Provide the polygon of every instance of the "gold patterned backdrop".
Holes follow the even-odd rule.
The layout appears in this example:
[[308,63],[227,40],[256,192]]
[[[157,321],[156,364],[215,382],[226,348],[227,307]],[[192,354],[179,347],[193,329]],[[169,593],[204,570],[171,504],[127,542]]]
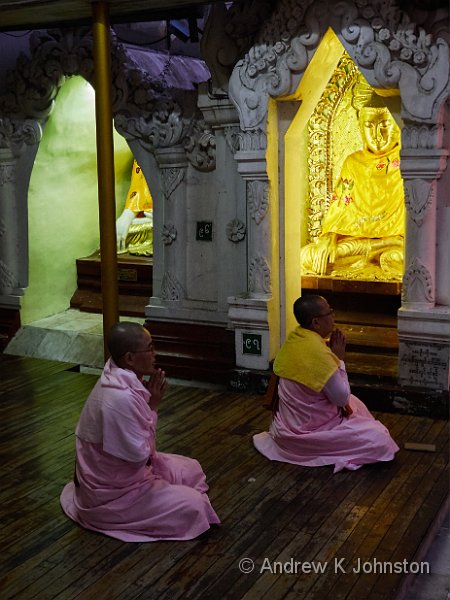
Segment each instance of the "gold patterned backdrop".
[[362,142],[356,111],[352,105],[354,84],[363,79],[361,74],[348,54],[344,52],[331,79],[325,89],[309,122],[309,158],[308,162],[309,172],[308,223],[308,236],[307,243],[316,241],[321,232],[321,223],[330,203],[335,181],[339,175],[341,168],[346,156],[361,148]]

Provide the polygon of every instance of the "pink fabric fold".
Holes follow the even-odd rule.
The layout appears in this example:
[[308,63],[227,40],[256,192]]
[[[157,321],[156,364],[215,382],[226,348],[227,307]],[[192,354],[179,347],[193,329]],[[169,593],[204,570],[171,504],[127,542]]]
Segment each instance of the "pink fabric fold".
[[271,460],[307,466],[316,466],[333,465],[335,474],[343,469],[356,470],[365,464],[392,460],[399,449],[385,426],[374,418],[363,403],[352,394],[349,403],[354,413],[347,418],[341,416],[339,407],[331,403],[323,392],[316,392],[299,383],[285,379],[280,379],[278,391],[279,395],[279,408],[272,421],[269,431],[257,434],[252,438],[256,449]]
[[72,482],[65,486],[60,499],[63,510],[70,518],[84,527],[124,541],[139,542],[162,540],[188,540],[196,537],[208,529],[212,523],[221,523],[208,500],[206,478],[197,460],[182,456],[157,452],[155,446],[157,415],[148,405],[149,392],[132,372],[119,368],[109,359],[102,375],[85,404],[76,431],[76,446],[78,487]]

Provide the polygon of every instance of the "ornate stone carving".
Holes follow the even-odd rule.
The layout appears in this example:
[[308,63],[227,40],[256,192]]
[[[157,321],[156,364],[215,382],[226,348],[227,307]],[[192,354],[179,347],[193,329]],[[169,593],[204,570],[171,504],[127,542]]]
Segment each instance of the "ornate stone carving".
[[224,133],[226,142],[230,150],[233,155],[240,149],[240,135],[241,133],[239,128],[235,126],[229,126],[224,129]]
[[328,27],[332,27],[341,38],[348,52],[362,68],[373,71],[373,80],[381,87],[399,87],[404,107],[412,117],[421,120],[435,118],[448,88],[449,72],[448,44],[442,39],[434,40],[422,29],[410,22],[407,14],[401,11],[393,0],[388,1],[378,0],[369,4],[364,0],[333,2],[280,0],[270,21],[266,22],[255,44],[235,67],[230,80],[229,92],[239,111],[243,128],[250,129],[264,127],[267,111],[267,96],[280,97],[294,92],[300,77]]
[[163,229],[161,235],[164,244],[166,245],[170,245],[176,240],[177,236],[177,230],[174,224],[168,223],[163,226]]
[[166,271],[164,274],[162,283],[161,292],[161,299],[168,301],[179,301],[186,297],[182,286],[176,278],[175,276]]
[[18,287],[17,279],[14,274],[2,260],[0,260],[0,290],[7,290],[13,288]]
[[408,215],[419,228],[422,224],[424,219],[429,208],[432,204],[436,191],[435,182],[421,179],[404,180],[405,200]]
[[265,181],[249,181],[247,184],[247,191],[248,205],[251,217],[254,219],[257,225],[261,223],[267,213],[269,205],[269,184]]
[[181,142],[185,135],[188,128],[188,122],[182,119],[180,107],[174,103],[170,103],[163,107],[160,105],[158,110],[151,115],[150,120],[143,116],[137,117],[130,117],[121,113],[115,117],[115,125],[117,130],[127,139],[137,138],[145,150],[152,151],[157,148],[165,148],[176,145]]
[[254,294],[269,294],[271,290],[270,273],[269,267],[263,256],[259,256],[252,259],[249,266],[249,291]]
[[440,146],[440,139],[442,131],[442,126],[434,125],[430,126],[425,124],[419,125],[408,125],[403,126],[402,133],[402,147],[404,150],[409,149],[432,149]]
[[92,34],[88,27],[68,30],[53,30],[33,32],[30,37],[31,60],[22,54],[19,58],[15,70],[7,75],[6,87],[9,91],[0,100],[0,106],[4,112],[43,119],[49,114],[52,109],[57,92],[64,81],[65,76],[80,74],[91,82],[93,77]]
[[417,256],[406,270],[403,280],[402,301],[405,302],[423,302],[430,303],[434,301],[433,286],[432,276],[424,264],[423,264]]
[[191,129],[184,141],[184,147],[186,151],[187,157],[191,164],[197,169],[204,172],[212,171],[216,165],[216,142],[214,134],[207,128],[206,124],[202,119],[201,121],[195,120]]
[[0,163],[0,185],[3,185],[7,183],[15,182],[15,165],[11,163]]
[[10,150],[11,154],[18,157],[24,149],[26,145],[30,145],[37,144],[40,140],[42,136],[42,130],[39,124],[33,120],[18,121],[8,118],[0,118],[0,150]]
[[239,131],[239,146],[241,151],[252,151],[265,150],[267,147],[267,136],[265,132],[261,129],[255,129],[247,131]]
[[228,8],[225,3],[216,3],[212,5],[201,43],[202,55],[204,56],[212,76],[213,94],[226,93],[229,79],[233,67],[237,61],[251,45],[254,36],[264,20],[268,18],[273,7],[273,2],[266,0],[251,0],[244,3],[234,3]]
[[238,219],[234,219],[228,223],[226,227],[227,238],[233,243],[237,243],[245,239],[246,233],[246,226],[243,222]]
[[171,167],[162,169],[161,174],[162,172],[163,189],[166,199],[170,199],[170,198],[173,193],[183,180],[185,175],[186,169],[182,168]]

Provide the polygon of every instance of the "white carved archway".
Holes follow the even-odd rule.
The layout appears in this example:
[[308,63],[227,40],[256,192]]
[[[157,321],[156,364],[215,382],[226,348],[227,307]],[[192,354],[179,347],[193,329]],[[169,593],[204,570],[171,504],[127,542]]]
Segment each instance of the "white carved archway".
[[[93,38],[90,28],[77,28],[33,33],[30,37],[30,57],[20,56],[14,71],[9,74],[7,81],[8,90],[0,98],[0,301],[3,305],[18,308],[20,304],[20,298],[28,284],[28,242],[27,219],[22,217],[27,211],[27,186],[45,122],[51,111],[59,90],[66,77],[81,75],[94,86]],[[172,147],[180,148],[188,162],[200,170],[209,171],[215,168],[215,151],[214,136],[207,129],[196,106],[197,92],[168,91],[160,80],[155,80],[134,62],[132,55],[113,35],[111,44],[112,58],[112,102],[116,128],[128,141],[136,153],[142,156]],[[182,180],[182,171],[173,174],[173,165],[169,163],[166,169],[161,168],[164,195],[173,193],[176,187],[173,182]],[[161,254],[159,262],[164,272],[163,240],[155,240]],[[17,165],[20,160],[21,178],[16,177]],[[149,181],[153,181],[154,173],[146,173]],[[166,279],[176,275],[165,272]]]
[[[399,316],[400,362],[406,364],[411,353],[404,349],[407,343],[421,343],[425,339],[446,344],[446,366],[436,378],[436,386],[448,388],[448,372],[450,337],[450,315],[441,316],[435,305],[436,275],[436,183],[446,166],[448,149],[442,147],[445,103],[449,93],[449,51],[447,41],[433,36],[432,25],[428,32],[412,23],[395,1],[369,3],[363,0],[334,2],[323,0],[280,0],[270,18],[261,29],[253,46],[235,66],[229,84],[229,93],[239,112],[242,133],[240,150],[236,154],[239,170],[247,181],[247,201],[250,205],[250,191],[255,182],[267,182],[266,146],[267,122],[270,99],[287,98],[295,92],[327,29],[331,28],[373,88],[399,88],[404,126],[402,134],[402,170],[405,186],[407,216],[405,251],[405,275],[403,283],[402,309]],[[253,299],[261,315],[260,301],[267,302],[266,327],[273,330],[278,328],[277,318],[273,316],[273,291],[277,284],[273,278],[277,260],[270,243],[273,233],[270,210],[267,216],[249,231],[249,283],[253,274],[250,264],[266,264],[270,272],[265,274],[268,289],[253,291],[250,286],[246,301],[247,321],[241,317],[236,329],[236,336],[253,328],[262,329],[261,319],[255,321],[251,304]],[[274,349],[268,344],[265,350],[265,361],[255,362],[256,368],[267,367]],[[407,366],[399,371],[402,382],[418,385],[407,373]],[[243,366],[252,367],[252,357],[240,357]],[[239,303],[237,299],[230,302],[230,316]],[[437,322],[442,332],[437,336]]]

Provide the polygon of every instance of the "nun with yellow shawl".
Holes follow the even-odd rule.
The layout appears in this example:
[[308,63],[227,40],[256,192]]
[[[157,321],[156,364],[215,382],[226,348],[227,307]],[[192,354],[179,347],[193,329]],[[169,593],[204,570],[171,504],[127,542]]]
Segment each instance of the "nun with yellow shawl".
[[273,416],[269,431],[257,434],[252,438],[256,449],[271,460],[307,466],[334,465],[334,474],[344,469],[356,470],[365,464],[392,460],[399,449],[384,425],[373,417],[365,405],[351,393],[344,362],[345,352],[345,338],[342,332],[334,327],[334,313],[325,298],[314,294],[297,299],[294,305],[294,315],[300,325],[288,335],[275,360],[273,370],[279,378],[278,389],[279,404]]

